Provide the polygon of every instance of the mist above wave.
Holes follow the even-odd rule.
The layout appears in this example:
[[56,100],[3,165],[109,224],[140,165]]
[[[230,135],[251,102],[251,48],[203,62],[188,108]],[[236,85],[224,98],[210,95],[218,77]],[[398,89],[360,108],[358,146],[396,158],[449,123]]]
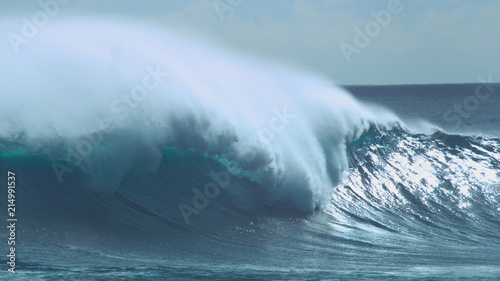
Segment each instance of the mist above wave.
[[[99,171],[99,166],[120,164],[121,176],[137,161],[150,162],[153,171],[159,160],[163,146],[192,150],[220,160],[243,174],[250,171],[253,180],[259,183],[262,188],[275,189],[275,200],[289,201],[299,209],[311,210],[321,205],[333,187],[339,183],[347,165],[345,142],[355,138],[372,123],[382,124],[397,121],[396,117],[382,109],[367,109],[347,93],[330,82],[316,75],[235,53],[202,41],[184,38],[173,31],[150,26],[81,18],[83,19],[51,23],[17,53],[7,48],[0,51],[6,62],[0,66],[0,73],[4,81],[0,86],[1,101],[0,106],[0,137],[27,142],[58,139],[67,147],[75,147],[82,143],[81,137],[98,134],[97,141],[90,143],[90,153],[82,165],[98,166],[88,170]],[[98,149],[99,144],[104,141],[116,147],[112,150]],[[119,138],[109,138],[109,131],[126,132]]]

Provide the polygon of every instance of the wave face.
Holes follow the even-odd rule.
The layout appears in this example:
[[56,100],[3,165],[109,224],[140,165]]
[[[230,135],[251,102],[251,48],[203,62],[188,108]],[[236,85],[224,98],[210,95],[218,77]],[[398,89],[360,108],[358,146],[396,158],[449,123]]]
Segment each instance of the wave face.
[[348,216],[393,231],[425,234],[429,234],[429,228],[433,229],[432,234],[440,237],[470,238],[472,232],[487,237],[498,231],[499,224],[498,215],[500,211],[500,139],[453,135],[437,132],[432,135],[416,134],[397,128],[386,130],[380,130],[374,127],[367,131],[356,141],[349,145],[349,175],[340,188],[333,193],[332,205],[328,212],[337,217]]
[[[22,182],[26,185],[28,198],[37,202],[40,198],[54,198],[57,206],[84,213],[90,210],[98,210],[111,223],[135,221],[127,215],[123,219],[123,211],[147,216],[173,227],[185,229],[187,225],[178,204],[196,205],[194,198],[200,198],[197,205],[204,205],[204,200],[210,203],[210,197],[215,197],[212,210],[205,215],[217,220],[225,220],[226,215],[235,216],[235,220],[254,217],[264,215],[279,215],[282,211],[291,216],[309,214],[312,210],[297,209],[294,200],[290,201],[286,187],[266,189],[254,178],[255,174],[246,173],[227,163],[224,156],[217,157],[177,148],[163,148],[154,172],[140,161],[124,164],[119,153],[144,150],[144,144],[134,138],[131,132],[115,130],[103,136],[103,142],[95,146],[96,156],[92,155],[79,166],[73,167],[64,159],[54,158],[56,149],[35,150],[17,142],[4,140],[0,143],[1,153],[1,165],[19,171],[26,175]],[[347,143],[345,151],[348,164],[340,184],[330,188],[327,200],[318,208],[329,214],[336,220],[348,220],[350,226],[357,221],[370,222],[375,226],[396,231],[406,224],[408,231],[422,229],[422,224],[442,229],[447,232],[449,228],[463,228],[467,223],[490,235],[498,225],[498,214],[500,210],[500,139],[449,135],[440,132],[433,135],[415,134],[400,127],[382,128],[372,125],[357,138]],[[64,176],[64,180],[59,182],[54,169],[62,168],[65,163],[70,170]],[[203,229],[205,223],[209,226],[214,221],[195,219],[202,224],[195,227]],[[112,192],[103,192],[110,188],[104,184],[117,185]],[[119,140],[128,139],[126,146]],[[51,145],[65,147],[59,143]],[[197,197],[198,192],[206,195]],[[142,140],[143,136],[135,136]]]
[[[264,278],[332,278],[337,270],[351,271],[353,264],[368,263],[367,271],[384,265],[389,272],[408,250],[426,266],[444,258],[441,250],[461,246],[499,247],[500,243],[500,139],[448,134],[439,131],[431,135],[413,132],[387,110],[359,103],[349,94],[319,77],[277,65],[235,55],[206,43],[190,41],[170,31],[145,29],[112,22],[89,23],[83,20],[50,25],[16,57],[0,51],[7,60],[0,68],[0,73],[5,79],[0,88],[3,99],[0,105],[0,168],[15,171],[18,177],[19,215],[26,223],[26,240],[34,245],[30,252],[46,242],[70,257],[96,255],[123,262],[133,258],[94,252],[104,244],[117,244],[116,249],[132,248],[136,242],[119,243],[111,236],[128,234],[158,241],[172,252],[198,254],[194,261],[211,254],[233,261],[233,252],[249,253],[251,257],[235,259],[241,263],[260,264],[260,269],[236,269],[232,276],[249,277],[238,270],[248,270]],[[89,226],[114,233],[100,244],[84,234]],[[29,261],[23,265],[35,272],[48,265]],[[477,249],[470,260],[500,260],[495,256],[481,256]],[[176,274],[184,268],[178,263],[176,269],[167,268],[171,278],[187,277]],[[291,262],[302,262],[295,275],[286,270]],[[65,246],[53,238],[55,233],[66,233]],[[148,269],[154,271],[167,265],[161,264]],[[358,278],[362,276],[340,274],[346,278]],[[304,269],[318,268],[316,275]],[[378,255],[391,258],[379,262]],[[454,252],[455,260],[464,252]],[[391,277],[385,273],[372,277]],[[415,272],[402,267],[400,272]],[[267,274],[272,271],[283,272],[277,275]],[[148,249],[151,254],[159,244]],[[316,259],[306,255],[315,252]],[[341,264],[351,259],[352,265]]]

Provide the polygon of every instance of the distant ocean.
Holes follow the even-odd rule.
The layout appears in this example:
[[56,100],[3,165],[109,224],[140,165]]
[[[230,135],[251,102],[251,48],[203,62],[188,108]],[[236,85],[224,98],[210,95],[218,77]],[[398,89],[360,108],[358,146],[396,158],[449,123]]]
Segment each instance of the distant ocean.
[[[65,48],[65,40],[53,43],[74,53],[48,52],[34,48],[23,55],[29,59],[7,62],[19,69],[0,86],[3,102],[0,107],[0,181],[4,187],[0,207],[6,218],[9,205],[15,205],[15,231],[1,231],[0,243],[4,243],[2,280],[327,280],[498,279],[500,275],[500,89],[497,84],[371,86],[349,86],[342,89],[312,75],[262,65],[213,51],[208,57],[205,48],[168,35],[156,36],[140,31],[114,32],[123,28],[103,25],[99,32],[113,35],[109,41],[124,46],[113,61],[101,59],[102,38],[88,41],[85,49]],[[79,33],[78,38],[94,38],[84,26],[47,29],[38,39],[47,46],[60,34]],[[7,243],[15,232],[15,273],[8,272],[11,249]],[[27,64],[43,72],[18,76]],[[15,182],[15,200],[8,195],[8,186]],[[63,63],[73,72],[58,69],[53,61]],[[131,95],[113,99],[126,89],[133,89]],[[140,92],[137,83],[150,92]],[[158,88],[150,86],[157,79]],[[143,42],[139,47],[130,42]],[[155,46],[144,51],[143,46]]]
[[457,132],[468,135],[479,135],[490,134],[496,137],[500,136],[500,84],[488,83],[483,84],[479,80],[478,83],[461,84],[407,85],[379,86],[345,86],[349,91],[360,100],[384,106],[390,109],[403,119],[409,123],[419,120],[424,120],[452,132]]

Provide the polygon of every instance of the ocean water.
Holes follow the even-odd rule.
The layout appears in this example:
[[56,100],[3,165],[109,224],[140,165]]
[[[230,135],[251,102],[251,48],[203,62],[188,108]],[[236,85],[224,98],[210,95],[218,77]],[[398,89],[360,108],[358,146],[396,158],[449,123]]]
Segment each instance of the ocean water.
[[419,127],[418,124],[428,122],[432,124],[431,128],[440,128],[450,132],[465,135],[487,136],[498,137],[500,133],[500,115],[496,112],[500,105],[500,101],[498,92],[499,84],[491,83],[485,83],[493,78],[491,75],[478,75],[477,83],[434,85],[396,85],[383,87],[365,86],[345,86],[359,100],[380,105],[392,110],[406,123]]
[[[464,279],[497,280],[500,276],[500,88],[494,84],[371,86],[338,87],[326,78],[238,54],[168,32],[109,22],[93,23],[71,21],[52,25],[21,53],[0,66],[0,73],[6,78],[0,86],[0,181],[7,187],[9,171],[15,173],[16,194],[15,273],[6,272],[9,267],[5,262],[0,277],[6,280],[362,280]],[[9,254],[7,242],[10,232],[0,232],[5,256]],[[7,188],[0,203],[7,217]]]

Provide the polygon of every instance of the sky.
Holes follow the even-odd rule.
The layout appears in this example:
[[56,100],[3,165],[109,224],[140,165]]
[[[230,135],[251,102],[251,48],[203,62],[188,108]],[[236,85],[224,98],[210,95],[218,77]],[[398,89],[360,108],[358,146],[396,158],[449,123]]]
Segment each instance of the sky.
[[[492,82],[500,82],[500,32],[500,1],[486,0],[479,1],[451,0],[434,1],[428,0],[148,0],[141,1],[123,0],[61,0],[15,1],[0,0],[0,17],[13,17],[19,19],[19,34],[23,23],[22,18],[32,19],[35,14],[44,8],[39,4],[59,1],[59,10],[48,23],[65,18],[79,17],[98,18],[117,18],[142,24],[159,25],[174,29],[191,36],[204,38],[242,53],[312,71],[343,85],[463,83],[479,83],[479,77],[491,77]],[[8,35],[4,34],[2,39],[9,40]]]

